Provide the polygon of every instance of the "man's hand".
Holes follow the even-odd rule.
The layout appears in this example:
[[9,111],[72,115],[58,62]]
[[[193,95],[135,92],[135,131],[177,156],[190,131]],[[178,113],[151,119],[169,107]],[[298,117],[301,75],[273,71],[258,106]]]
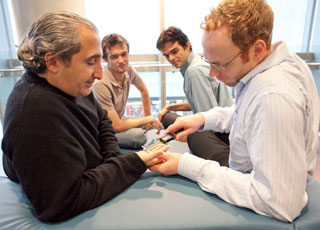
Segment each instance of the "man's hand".
[[146,128],[151,126],[152,127],[156,128],[158,130],[157,133],[158,134],[159,134],[161,129],[161,125],[158,120],[157,121],[154,117],[150,116],[145,117],[147,118],[149,122],[148,123],[146,126]]
[[148,131],[149,130],[153,128],[152,124],[148,123],[150,124],[147,124],[141,127],[144,129]]
[[178,153],[168,152],[159,157],[160,163],[154,165],[148,168],[152,171],[158,172],[166,176],[177,174],[178,170],[178,167],[182,154]]
[[[184,137],[193,133],[199,129],[205,122],[205,119],[203,115],[199,113],[193,115],[182,117],[178,117],[175,122],[171,125],[165,130],[165,134],[170,133],[175,133],[178,131],[179,131],[179,132],[176,137],[177,140],[182,140],[183,138]],[[178,130],[183,130],[181,131]]]
[[164,106],[158,115],[158,118],[159,122],[162,122],[162,119],[165,114],[171,111],[167,109],[167,106]]
[[146,152],[147,151],[141,151],[137,152],[138,155],[145,164],[149,167],[155,164],[162,162],[163,160],[160,158],[159,157],[163,155],[165,151],[167,151],[169,147],[168,145],[158,145],[150,151]]

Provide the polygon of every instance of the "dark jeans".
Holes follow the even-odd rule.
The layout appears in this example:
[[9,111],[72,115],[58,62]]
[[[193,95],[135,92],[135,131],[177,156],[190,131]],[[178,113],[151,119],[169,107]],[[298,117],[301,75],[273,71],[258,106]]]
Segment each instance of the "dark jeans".
[[228,162],[230,149],[228,137],[230,133],[216,133],[212,131],[203,131],[199,132],[196,132],[188,136],[187,140],[189,148],[193,154],[199,157],[209,160],[213,160],[219,162],[221,166],[228,166]]
[[[228,166],[228,162],[230,149],[229,142],[229,133],[216,133],[212,131],[202,131],[200,132],[196,132],[188,136],[187,140],[189,148],[193,154],[204,159],[213,160],[219,162],[221,166]],[[178,116],[174,113],[168,113],[163,116],[162,122],[165,129],[174,122]]]

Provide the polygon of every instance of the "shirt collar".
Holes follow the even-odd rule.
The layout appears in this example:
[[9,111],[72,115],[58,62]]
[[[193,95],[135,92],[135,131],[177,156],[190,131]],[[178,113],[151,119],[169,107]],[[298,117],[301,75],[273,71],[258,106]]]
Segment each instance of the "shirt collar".
[[187,69],[191,63],[192,61],[196,56],[197,55],[193,52],[191,52],[188,57],[186,62],[184,64],[180,69],[180,71],[182,74],[184,76]]
[[287,58],[289,54],[289,51],[285,43],[286,42],[277,42],[272,46],[273,50],[269,56],[263,61],[253,69],[240,80],[241,83],[245,85],[253,78],[260,73],[264,72],[264,71],[269,69],[280,64],[283,60]]
[[[109,78],[112,85],[116,87],[120,87],[122,88],[117,82],[113,74],[108,67],[105,67],[105,73],[107,77],[108,78]],[[124,74],[123,81],[123,86],[125,82],[128,81],[129,77],[127,70]]]
[[289,51],[287,47],[285,42],[278,42],[273,45],[273,49],[270,55],[263,61],[258,65],[242,78],[236,86],[236,102],[239,95],[240,97],[241,92],[245,85],[247,85],[250,81],[252,79],[258,75],[258,74],[263,72],[271,68],[280,64],[283,60],[287,58],[289,54]]

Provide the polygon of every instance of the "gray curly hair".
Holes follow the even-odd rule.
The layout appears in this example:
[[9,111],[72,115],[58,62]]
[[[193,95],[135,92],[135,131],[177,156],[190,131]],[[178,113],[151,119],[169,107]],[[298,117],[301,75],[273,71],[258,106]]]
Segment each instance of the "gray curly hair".
[[88,20],[76,14],[69,12],[60,11],[54,12],[46,13],[30,26],[26,36],[18,47],[17,55],[24,68],[38,74],[46,72],[45,53],[50,52],[59,57],[67,65],[70,63],[72,56],[80,51],[80,41],[78,35],[78,28],[82,25],[94,31],[98,31],[95,25]]

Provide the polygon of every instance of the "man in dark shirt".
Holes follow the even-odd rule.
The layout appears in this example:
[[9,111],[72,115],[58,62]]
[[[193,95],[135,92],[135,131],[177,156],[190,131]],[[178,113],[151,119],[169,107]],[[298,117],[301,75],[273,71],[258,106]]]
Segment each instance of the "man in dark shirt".
[[75,14],[64,12],[56,12],[46,14],[36,21],[29,29],[27,36],[19,46],[18,55],[26,71],[22,78],[15,86],[8,100],[4,123],[4,135],[2,145],[4,171],[11,180],[20,184],[34,208],[38,219],[47,222],[57,222],[62,221],[90,209],[97,207],[121,192],[137,180],[145,171],[147,167],[157,162],[157,157],[165,151],[168,147],[162,146],[150,154],[144,151],[121,154],[112,125],[106,111],[101,108],[92,95],[91,88],[95,79],[101,79],[102,75],[100,42],[96,27],[89,21]]

